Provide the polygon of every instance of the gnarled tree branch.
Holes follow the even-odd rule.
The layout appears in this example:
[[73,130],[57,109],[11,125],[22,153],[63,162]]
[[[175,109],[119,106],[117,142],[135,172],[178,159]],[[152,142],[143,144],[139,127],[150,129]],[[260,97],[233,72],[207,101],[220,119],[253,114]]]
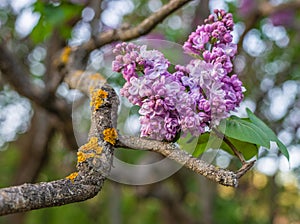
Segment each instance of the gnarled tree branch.
[[95,108],[95,103],[92,108],[91,127],[89,135],[89,142],[85,145],[79,148],[77,165],[78,171],[72,174],[65,179],[45,183],[31,184],[25,184],[18,186],[0,189],[0,215],[11,214],[11,213],[22,212],[47,207],[57,206],[80,201],[86,200],[95,196],[100,191],[106,177],[109,173],[112,164],[113,144],[114,136],[106,135],[106,130],[113,130],[113,123],[115,123],[112,110],[117,109],[118,99],[113,89],[107,85],[101,85],[101,89],[96,89],[97,85],[94,85],[95,91],[100,91],[105,92],[105,99],[103,99],[103,103]]

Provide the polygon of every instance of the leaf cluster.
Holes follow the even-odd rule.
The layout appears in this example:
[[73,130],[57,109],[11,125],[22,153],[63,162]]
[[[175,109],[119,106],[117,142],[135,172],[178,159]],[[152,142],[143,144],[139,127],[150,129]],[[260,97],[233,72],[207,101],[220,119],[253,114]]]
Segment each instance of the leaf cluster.
[[[237,149],[244,157],[247,161],[253,157],[258,155],[258,150],[260,146],[270,149],[270,142],[272,141],[276,143],[280,152],[289,160],[289,155],[288,151],[286,147],[278,138],[272,129],[271,129],[249,109],[246,109],[249,118],[240,118],[233,115],[228,118],[223,120],[220,124],[215,131],[207,132],[203,134],[199,137],[198,142],[196,149],[193,154],[196,158],[200,155],[206,150],[210,148],[215,149],[222,149],[230,154],[234,154],[232,147],[228,144],[228,140]],[[225,136],[219,136],[221,132]],[[226,143],[225,138],[227,141]]]

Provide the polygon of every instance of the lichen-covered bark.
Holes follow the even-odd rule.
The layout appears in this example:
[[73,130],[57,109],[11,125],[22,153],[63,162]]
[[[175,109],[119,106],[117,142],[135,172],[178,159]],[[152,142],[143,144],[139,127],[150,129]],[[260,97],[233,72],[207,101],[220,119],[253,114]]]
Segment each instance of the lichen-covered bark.
[[104,177],[97,179],[97,185],[85,184],[86,180],[77,181],[73,183],[72,181],[65,179],[50,182],[34,184],[25,184],[18,186],[0,189],[0,215],[32,210],[41,208],[64,205],[65,204],[86,200],[95,196],[100,190],[102,185],[103,185]]
[[[101,189],[105,179],[109,173],[111,168],[113,155],[113,144],[116,140],[115,130],[113,124],[115,123],[114,119],[117,119],[116,114],[113,110],[117,110],[118,104],[118,99],[113,89],[107,85],[93,85],[94,88],[102,87],[100,93],[107,92],[106,97],[102,104],[96,108],[92,107],[91,126],[89,137],[89,142],[83,146],[79,148],[79,152],[91,155],[82,159],[78,159],[77,168],[77,172],[73,173],[64,179],[45,183],[29,184],[25,184],[18,186],[0,189],[0,215],[27,211],[47,207],[57,206],[80,201],[86,200],[95,196]],[[76,86],[85,91],[90,88],[90,82],[77,83],[74,79]],[[105,130],[109,130],[106,141],[104,134]],[[85,78],[90,79],[86,76],[81,78],[81,80]]]

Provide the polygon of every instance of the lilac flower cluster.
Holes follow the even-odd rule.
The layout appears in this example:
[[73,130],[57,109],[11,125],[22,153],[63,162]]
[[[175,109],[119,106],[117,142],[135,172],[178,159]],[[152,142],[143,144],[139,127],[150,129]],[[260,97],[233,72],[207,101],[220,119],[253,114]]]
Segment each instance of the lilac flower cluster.
[[113,71],[122,72],[124,78],[127,81],[121,90],[121,95],[127,98],[131,103],[141,107],[139,113],[142,115],[140,119],[141,127],[141,136],[147,136],[154,139],[161,140],[165,139],[169,141],[175,138],[180,129],[180,119],[178,111],[176,109],[178,95],[185,90],[179,79],[178,79],[172,74],[168,72],[169,62],[162,53],[156,50],[147,50],[145,45],[140,47],[130,43],[129,44],[123,43],[117,45],[114,50],[114,54],[119,54],[113,62]]
[[204,25],[198,26],[197,30],[190,35],[183,48],[186,53],[193,55],[196,59],[190,61],[187,66],[176,65],[174,74],[168,71],[170,63],[161,52],[154,50],[147,50],[145,46],[137,46],[131,43],[127,44],[126,43],[118,44],[113,51],[117,55],[113,63],[113,71],[121,72],[126,82],[121,91],[121,95],[127,98],[132,104],[140,106],[141,137],[146,136],[154,139],[172,141],[180,133],[190,133],[195,136],[199,135],[205,131],[210,126],[215,126],[219,124],[220,120],[229,116],[229,112],[237,108],[243,98],[242,89],[242,83],[238,78],[236,74],[231,74],[233,66],[232,61],[237,52],[237,45],[232,43],[232,36],[230,33],[233,29],[233,24],[232,15],[222,10],[215,10],[213,15],[209,16]]

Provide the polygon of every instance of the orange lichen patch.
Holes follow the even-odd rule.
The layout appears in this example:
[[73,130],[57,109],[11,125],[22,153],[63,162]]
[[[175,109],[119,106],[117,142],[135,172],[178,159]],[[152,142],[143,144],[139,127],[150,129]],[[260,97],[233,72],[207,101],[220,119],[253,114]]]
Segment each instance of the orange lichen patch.
[[84,162],[85,161],[90,158],[95,157],[96,154],[94,153],[84,153],[80,151],[80,152],[77,153],[77,162],[80,163]]
[[96,155],[97,153],[98,155],[102,153],[103,148],[99,146],[95,148]]
[[82,152],[77,152],[77,162],[80,163],[86,161],[86,159],[87,159],[85,154]]
[[102,147],[98,146],[98,138],[96,137],[91,137],[89,141],[84,145],[80,147],[80,150],[83,151],[94,149],[96,150],[96,148],[100,148]]
[[65,178],[68,179],[72,181],[73,183],[74,181],[74,179],[78,176],[78,172],[74,172],[72,173]]
[[90,79],[93,80],[103,80],[104,82],[105,78],[99,73],[95,73],[91,75],[90,74]]
[[72,50],[71,47],[68,46],[64,48],[61,54],[60,59],[62,63],[66,64],[68,62],[69,58],[70,55]]
[[91,137],[89,141],[85,145],[81,146],[78,153],[77,154],[77,162],[80,163],[84,162],[85,161],[90,158],[94,157],[101,154],[102,152],[102,146],[101,148],[98,144],[98,138],[96,137]]
[[101,89],[94,90],[93,88],[90,89],[91,95],[91,99],[90,106],[93,106],[94,108],[94,110],[98,110],[102,104],[103,104],[105,99],[107,98],[108,94],[107,92]]
[[117,131],[113,128],[108,128],[103,131],[104,139],[106,141],[112,144],[113,145],[114,145],[118,136]]

